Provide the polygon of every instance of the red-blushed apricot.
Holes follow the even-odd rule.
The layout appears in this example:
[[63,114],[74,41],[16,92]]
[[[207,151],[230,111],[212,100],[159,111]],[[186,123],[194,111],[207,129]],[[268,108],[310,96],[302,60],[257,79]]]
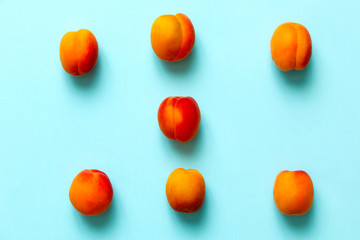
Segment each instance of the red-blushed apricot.
[[178,168],[173,171],[168,178],[166,185],[166,193],[167,199],[170,205],[175,211],[188,213],[192,213],[198,211],[202,206],[204,202],[205,198],[205,182],[203,177],[200,172],[194,169],[190,169],[186,170],[182,168]]
[[91,169],[87,169],[80,172],[74,179],[71,185],[69,193],[70,200],[75,209],[81,213],[85,215],[97,215],[101,214],[106,211],[109,207],[111,203],[113,195],[113,191],[111,183],[107,175],[99,170]]
[[195,33],[194,28],[190,20],[186,15],[180,13],[175,15],[163,15],[157,18],[154,22],[152,26],[151,33],[151,41],[152,47],[157,56],[161,59],[167,61],[178,61],[184,59],[191,51],[194,45],[195,41]]
[[275,31],[272,37],[270,45],[272,58],[278,68],[284,71],[288,71],[293,69],[298,70],[303,70],[308,64],[310,60],[312,52],[312,43],[310,35],[307,29],[303,25],[296,23],[289,22],[280,25]]
[[308,212],[312,206],[314,194],[314,190],[312,181],[309,175],[304,171],[282,171],[277,175],[274,186],[273,191],[274,200],[277,207],[280,212],[287,215],[302,215]]
[[189,97],[168,97],[161,103],[158,112],[158,120],[160,128],[164,135],[170,139],[179,141],[180,142],[185,142],[189,141],[195,137],[199,129],[201,117],[199,108],[197,102],[193,98]]
[[69,32],[64,35],[61,41],[60,46],[60,57],[62,65],[65,71],[70,74],[77,76],[86,74],[92,70],[96,63],[98,55],[98,44],[96,39],[94,35],[89,30],[81,29],[76,32]]

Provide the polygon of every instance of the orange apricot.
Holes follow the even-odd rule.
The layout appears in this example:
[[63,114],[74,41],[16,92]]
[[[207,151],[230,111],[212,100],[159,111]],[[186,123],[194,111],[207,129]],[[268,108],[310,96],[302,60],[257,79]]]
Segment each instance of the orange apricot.
[[202,206],[204,202],[205,198],[205,182],[203,177],[200,172],[194,169],[190,169],[186,170],[182,168],[178,168],[173,171],[168,178],[166,185],[166,193],[167,199],[170,205],[175,211],[187,213],[192,213],[198,211]]
[[199,129],[201,117],[199,108],[197,102],[193,98],[189,97],[168,97],[161,103],[158,112],[158,121],[160,128],[164,135],[170,139],[179,141],[180,142],[185,142],[189,141],[195,137]]
[[69,193],[70,200],[75,209],[81,213],[89,216],[102,214],[104,212],[108,209],[112,201],[113,191],[111,183],[107,175],[99,170],[91,169],[87,169],[80,172],[74,179],[71,185]]
[[175,15],[163,15],[157,18],[154,22],[152,26],[151,33],[151,41],[152,47],[156,55],[161,59],[167,61],[178,61],[184,59],[191,51],[194,45],[195,41],[195,33],[194,28],[190,20],[186,15],[180,13]]
[[96,39],[94,35],[89,30],[81,29],[76,32],[69,32],[64,35],[60,43],[60,56],[61,62],[63,67],[66,72],[73,75],[78,76],[86,74],[92,70],[96,63],[98,55],[98,44]]
[[303,25],[296,23],[289,22],[280,25],[275,31],[271,39],[271,52],[272,58],[278,68],[284,71],[289,71],[293,69],[298,70],[303,70],[308,64],[310,60],[312,52],[312,43],[310,35],[307,29]]
[[273,191],[274,200],[277,207],[280,212],[287,215],[302,215],[308,212],[311,207],[313,202],[314,192],[313,183],[309,175],[304,171],[282,171],[277,175],[274,186]]

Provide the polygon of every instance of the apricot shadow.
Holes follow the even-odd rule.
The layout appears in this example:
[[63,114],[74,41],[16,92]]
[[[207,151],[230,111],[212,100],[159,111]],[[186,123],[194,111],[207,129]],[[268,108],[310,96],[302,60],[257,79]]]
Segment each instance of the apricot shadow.
[[[310,229],[313,226],[312,223],[314,220],[314,211],[316,211],[315,200],[310,210],[305,214],[303,215],[286,215],[279,212],[277,213],[281,214],[281,217],[285,224],[294,229],[297,229],[302,231],[306,229]],[[276,211],[278,211],[277,208]]]
[[88,90],[94,88],[98,83],[100,76],[102,66],[102,62],[100,58],[101,58],[99,53],[99,56],[97,60],[97,62],[92,70],[88,73],[84,75],[80,76],[74,76],[69,74],[65,72],[66,74],[70,76],[72,83],[77,87],[81,89]]
[[300,88],[304,88],[308,87],[311,83],[311,77],[313,70],[312,61],[310,61],[307,67],[303,70],[297,71],[298,70],[293,70],[286,72],[283,71],[279,69],[275,66],[274,67],[278,73],[288,86],[293,87]]
[[194,47],[190,53],[185,59],[178,61],[173,62],[160,60],[156,55],[155,57],[159,60],[161,61],[161,65],[168,71],[174,74],[184,74],[190,71],[191,69],[194,65],[194,63],[197,57],[197,53],[196,46],[195,44]]
[[[116,215],[117,203],[114,201],[113,200],[109,208],[103,213],[99,215],[93,216],[86,216],[81,214],[82,221],[87,225],[92,228],[95,229],[103,229],[108,228],[114,223],[116,218],[118,217]],[[77,214],[79,214],[78,211]]]
[[202,127],[200,123],[200,127],[196,136],[191,140],[187,142],[179,142],[175,140],[171,140],[171,144],[173,148],[182,153],[185,155],[193,155],[197,150],[200,144],[199,144],[201,140],[202,136]]

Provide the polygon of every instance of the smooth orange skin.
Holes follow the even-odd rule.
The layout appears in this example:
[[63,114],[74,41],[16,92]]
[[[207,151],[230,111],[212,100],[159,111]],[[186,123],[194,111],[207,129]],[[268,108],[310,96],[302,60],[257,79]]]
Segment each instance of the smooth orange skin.
[[187,213],[192,213],[198,211],[202,206],[204,202],[205,198],[205,182],[203,177],[200,172],[194,169],[190,169],[186,170],[182,168],[178,168],[173,171],[168,178],[166,185],[166,193],[167,199],[170,205],[175,211]]
[[98,44],[96,39],[94,35],[89,30],[81,29],[76,32],[69,32],[64,35],[60,43],[60,57],[62,65],[65,71],[70,74],[77,76],[83,75],[88,73],[92,70],[95,65],[97,61],[98,53]]
[[88,216],[97,215],[101,214],[106,211],[109,207],[111,203],[113,195],[113,191],[111,183],[107,175],[99,170],[90,169],[86,169],[79,173],[74,179],[71,185],[69,193],[70,200],[75,209],[81,213]]
[[310,35],[307,29],[301,24],[288,22],[280,25],[275,31],[272,37],[270,45],[272,58],[278,68],[284,71],[289,71],[293,69],[297,70],[301,70],[305,69],[309,62],[311,57],[312,51],[312,43]]
[[302,215],[308,212],[312,206],[314,194],[314,190],[312,181],[309,175],[304,171],[282,171],[277,175],[274,186],[273,193],[275,203],[279,211],[284,214],[289,215]]
[[158,121],[160,128],[164,135],[170,139],[179,141],[180,142],[186,142],[192,140],[196,135],[199,129],[201,117],[200,110],[197,103],[193,98],[189,97],[168,97],[161,103],[158,112]]
[[165,61],[178,61],[183,59],[188,56],[192,49],[194,45],[195,41],[195,33],[194,28],[190,20],[186,15],[180,13],[175,15],[163,15],[157,18],[154,22],[152,26],[151,33],[151,41],[152,47],[157,56],[161,59]]

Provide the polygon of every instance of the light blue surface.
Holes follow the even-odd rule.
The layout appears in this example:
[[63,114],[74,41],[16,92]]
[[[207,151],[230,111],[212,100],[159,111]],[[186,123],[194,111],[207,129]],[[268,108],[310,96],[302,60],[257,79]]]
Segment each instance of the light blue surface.
[[[291,1],[287,0],[229,1],[218,2],[185,0],[181,1],[32,1],[0,0],[0,154],[1,162],[0,187],[0,240],[35,239],[249,239],[359,239],[360,189],[360,84],[359,80],[360,54],[359,0],[336,1],[314,0]],[[165,63],[158,59],[151,48],[150,31],[153,21],[162,14],[173,14],[184,13],[191,19],[196,31],[195,47],[190,57],[179,63]],[[270,56],[270,38],[278,25],[288,21],[298,22],[306,26],[312,36],[313,52],[310,64],[305,71],[284,73],[277,69]],[[200,132],[192,142],[182,144],[168,140],[160,131],[157,121],[157,109],[163,98],[179,95],[192,96],[199,104],[202,116]],[[105,171],[113,184],[114,196],[111,208],[104,214],[97,217],[84,217],[73,209],[68,197],[69,187],[76,174],[87,167]],[[272,194],[273,183],[278,172],[286,169],[307,171],[313,179],[315,190],[313,209],[306,215],[301,217],[287,217],[279,213],[274,204]],[[176,213],[168,205],[165,194],[165,183],[171,171],[179,167],[198,169],[205,178],[207,190],[205,204],[200,212],[190,215]],[[93,32],[99,42],[99,59],[95,68],[88,76],[76,78],[69,75],[62,68],[59,57],[59,43],[65,32],[86,28]]]

